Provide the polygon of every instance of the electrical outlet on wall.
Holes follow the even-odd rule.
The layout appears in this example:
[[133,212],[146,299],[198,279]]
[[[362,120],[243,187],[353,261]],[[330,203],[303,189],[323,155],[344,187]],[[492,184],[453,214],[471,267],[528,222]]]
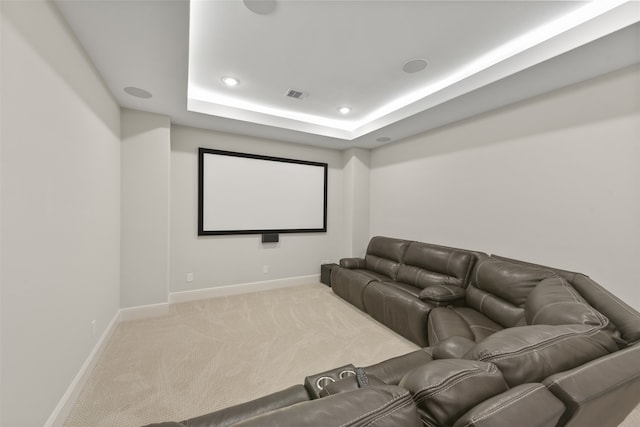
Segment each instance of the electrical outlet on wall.
[[269,267],[270,266],[267,265],[263,266],[263,273],[265,273],[265,274],[269,272]]
[[193,272],[192,274],[191,272],[186,274],[186,281],[189,283],[193,282],[194,278]]

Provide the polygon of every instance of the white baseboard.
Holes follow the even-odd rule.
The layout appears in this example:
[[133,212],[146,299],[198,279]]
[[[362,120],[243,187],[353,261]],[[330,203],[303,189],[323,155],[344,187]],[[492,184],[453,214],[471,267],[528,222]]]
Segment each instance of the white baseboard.
[[62,427],[82,390],[105,347],[119,322],[162,316],[167,315],[171,304],[218,297],[242,294],[315,283],[319,283],[320,275],[310,275],[298,277],[258,282],[172,293],[168,297],[168,303],[163,303],[125,308],[118,310],[73,380],[44,425],[44,427]]
[[169,303],[159,303],[150,305],[140,306],[124,308],[120,309],[120,322],[125,321],[136,320],[155,317],[160,317],[169,314]]
[[114,332],[116,327],[120,320],[120,310],[118,310],[99,339],[77,374],[69,386],[44,425],[44,427],[62,427],[82,390],[99,359],[99,358]]
[[318,283],[320,278],[319,275],[304,276],[266,281],[248,283],[209,288],[187,291],[169,293],[169,304],[171,304],[218,297],[242,294],[275,289],[314,283]]

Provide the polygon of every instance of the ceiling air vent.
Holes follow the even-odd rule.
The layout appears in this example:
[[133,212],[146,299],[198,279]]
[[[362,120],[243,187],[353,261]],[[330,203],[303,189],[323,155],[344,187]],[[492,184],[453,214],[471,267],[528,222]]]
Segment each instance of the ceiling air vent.
[[288,90],[285,94],[285,96],[296,99],[302,99],[306,97],[308,95],[303,92],[298,90],[292,89],[288,89]]

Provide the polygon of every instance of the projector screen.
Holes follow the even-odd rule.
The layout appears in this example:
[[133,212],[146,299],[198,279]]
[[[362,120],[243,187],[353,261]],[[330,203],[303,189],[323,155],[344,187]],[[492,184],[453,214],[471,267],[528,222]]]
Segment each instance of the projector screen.
[[279,233],[326,232],[327,190],[327,163],[321,163],[209,149],[199,148],[199,204],[198,235],[256,234]]

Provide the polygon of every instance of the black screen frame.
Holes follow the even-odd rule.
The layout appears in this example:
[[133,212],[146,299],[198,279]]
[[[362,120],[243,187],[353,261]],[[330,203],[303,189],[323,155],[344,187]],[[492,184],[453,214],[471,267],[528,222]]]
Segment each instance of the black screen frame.
[[[213,149],[199,147],[198,153],[198,236],[242,235],[277,233],[323,233],[327,231],[328,164],[321,162],[317,162],[286,158],[269,156]],[[204,185],[204,158],[208,154],[238,157],[266,161],[298,164],[319,167],[323,168],[324,177],[323,206],[323,226],[319,228],[261,229],[217,230],[204,229],[204,196],[205,190]]]

